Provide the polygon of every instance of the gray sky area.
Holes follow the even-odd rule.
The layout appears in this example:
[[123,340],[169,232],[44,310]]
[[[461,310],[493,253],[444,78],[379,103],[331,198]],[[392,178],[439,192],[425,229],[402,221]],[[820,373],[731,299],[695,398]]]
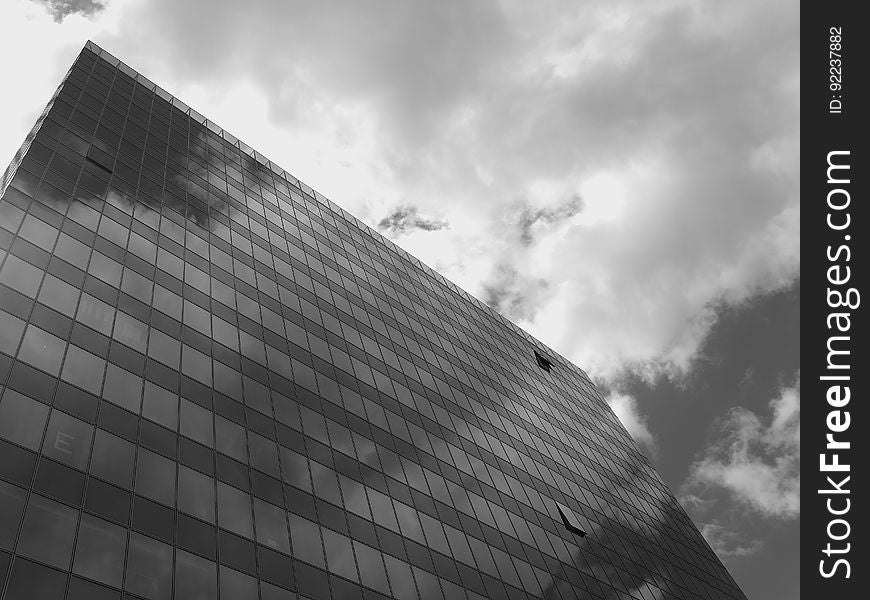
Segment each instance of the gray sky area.
[[656,0],[423,2],[164,0],[6,0],[0,4],[0,43],[7,91],[0,99],[0,162],[7,163],[86,39],[93,40],[589,371],[747,593],[752,599],[791,600],[798,597],[800,367],[799,363],[799,6],[797,0],[752,1]]

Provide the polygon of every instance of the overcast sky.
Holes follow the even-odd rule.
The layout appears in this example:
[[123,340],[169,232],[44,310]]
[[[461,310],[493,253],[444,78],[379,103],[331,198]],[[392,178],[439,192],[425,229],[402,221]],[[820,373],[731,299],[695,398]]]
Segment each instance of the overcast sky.
[[751,598],[797,598],[799,494],[799,17],[798,1],[610,0],[606,1],[330,2],[195,0],[4,0],[0,5],[0,41],[6,86],[0,98],[0,163],[7,164],[83,43],[90,38],[589,371]]

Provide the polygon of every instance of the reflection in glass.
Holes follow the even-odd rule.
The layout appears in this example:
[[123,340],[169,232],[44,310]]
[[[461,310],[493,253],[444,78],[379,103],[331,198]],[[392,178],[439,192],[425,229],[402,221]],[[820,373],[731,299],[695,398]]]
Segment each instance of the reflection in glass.
[[228,567],[221,565],[220,570],[220,588],[221,598],[229,598],[233,600],[258,600],[257,589],[257,580],[250,576],[232,569]]
[[247,462],[246,438],[245,429],[241,426],[218,415],[215,415],[216,443],[216,449],[221,452],[242,462]]
[[148,356],[174,369],[178,369],[181,349],[181,343],[175,339],[154,328],[151,332],[148,350]]
[[280,477],[277,446],[275,443],[253,432],[249,434],[249,443],[251,459],[251,466],[259,470],[269,474],[276,478]]
[[76,317],[77,320],[107,336],[110,335],[115,312],[114,308],[89,294],[83,293],[81,299]]
[[58,374],[66,344],[63,340],[33,325],[28,325],[18,355],[19,360],[29,363],[55,376]]
[[304,560],[309,563],[320,567],[325,568],[323,552],[321,544],[320,527],[316,524],[304,518],[294,514],[290,514],[290,528],[292,540],[293,555],[298,558]]
[[152,281],[129,268],[125,268],[123,274],[121,288],[124,292],[142,302],[149,305],[151,304],[152,291],[154,285]]
[[218,481],[217,485],[218,513],[218,524],[223,528],[248,538],[253,538],[253,530],[251,514],[251,498],[247,493]]
[[285,553],[290,553],[290,547],[284,511],[277,507],[258,498],[254,498],[254,509],[257,533],[257,541],[266,546],[271,547]]
[[159,285],[155,284],[154,290],[153,303],[153,307],[181,322],[182,310],[182,301],[181,297],[167,289]]
[[88,246],[73,238],[62,232],[54,250],[55,255],[83,270],[87,267],[91,250]]
[[73,572],[115,587],[120,587],[122,578],[126,540],[126,530],[116,525],[84,513],[82,517],[79,533],[77,538]]
[[125,585],[126,590],[149,600],[169,600],[172,586],[172,547],[134,532],[130,534],[130,539],[126,570]]
[[178,429],[178,396],[167,390],[146,380],[142,412],[144,417],[154,421],[174,431]]
[[327,566],[330,571],[354,581],[359,581],[358,577],[352,549],[352,543],[350,538],[332,531],[323,527],[323,538],[327,561]]
[[9,577],[9,581],[4,600],[59,600],[63,597],[66,580],[66,574],[24,559],[16,559]]
[[35,298],[43,275],[42,271],[17,257],[10,254],[7,258],[5,263],[0,271],[0,283],[4,284],[12,289],[32,298]]
[[182,372],[206,385],[211,386],[212,382],[212,361],[210,357],[185,344],[182,344]]
[[214,447],[214,437],[211,412],[183,398],[181,402],[180,427],[180,433],[209,447]]
[[11,549],[15,541],[23,512],[27,494],[26,490],[0,480],[0,548],[5,549]]
[[137,350],[142,353],[146,353],[148,334],[148,325],[123,312],[118,311],[114,326],[113,337],[120,342]]
[[63,281],[51,275],[47,274],[44,280],[37,299],[42,303],[56,310],[62,314],[70,317],[74,316],[80,292],[78,289]]
[[118,288],[120,285],[122,266],[114,260],[95,250],[92,254],[90,263],[87,271],[92,275],[104,281],[113,287]]
[[81,470],[85,469],[90,450],[94,427],[90,425],[55,409],[51,415],[42,449],[42,454]]
[[103,393],[104,398],[134,413],[139,413],[142,390],[142,378],[135,375],[110,363],[107,367]]
[[95,437],[90,469],[92,474],[127,489],[131,488],[135,448],[130,442],[97,428]]
[[362,583],[368,586],[380,591],[385,594],[389,594],[389,589],[381,554],[378,550],[354,540],[353,544],[359,566]]
[[25,327],[26,322],[4,311],[0,310],[0,351],[4,352],[10,355],[14,355],[18,349],[18,345]]
[[56,228],[29,214],[25,219],[18,233],[19,236],[29,241],[47,251],[51,252],[59,232]]
[[140,447],[136,470],[136,492],[144,496],[169,506],[173,506],[175,497],[175,462]]
[[200,518],[211,523],[215,522],[215,481],[210,477],[179,464],[178,485],[178,509],[189,514]]
[[107,361],[71,344],[68,349],[61,378],[94,394],[99,394],[104,371]]
[[177,550],[176,557],[176,584],[175,597],[187,600],[212,600],[217,597],[216,565],[212,562],[181,550]]
[[30,498],[24,520],[17,552],[25,556],[33,558],[62,569],[68,569],[71,556],[77,516],[77,511],[52,500],[33,494]]
[[35,401],[13,390],[7,388],[0,401],[0,437],[12,441],[32,450],[36,450],[39,446],[43,433],[46,420],[50,409],[45,405]]

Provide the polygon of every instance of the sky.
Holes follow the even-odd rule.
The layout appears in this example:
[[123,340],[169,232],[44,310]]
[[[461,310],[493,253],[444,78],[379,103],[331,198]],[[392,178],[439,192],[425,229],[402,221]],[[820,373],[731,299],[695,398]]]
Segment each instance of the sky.
[[7,164],[85,41],[90,38],[588,371],[749,597],[776,600],[798,598],[800,364],[799,359],[799,8],[797,0],[748,1],[658,0],[420,2],[348,1],[317,3],[282,0],[4,0],[0,5],[0,43],[7,86],[0,98],[0,163]]

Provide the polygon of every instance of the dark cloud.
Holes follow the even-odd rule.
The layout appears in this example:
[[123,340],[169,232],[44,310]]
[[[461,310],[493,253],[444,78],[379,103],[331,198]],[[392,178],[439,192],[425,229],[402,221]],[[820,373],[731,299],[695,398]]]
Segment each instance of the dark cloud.
[[515,321],[528,320],[534,318],[535,314],[541,307],[546,296],[551,290],[546,280],[523,274],[508,262],[503,262],[498,264],[483,284],[483,295],[482,300],[504,316]]
[[419,215],[417,207],[413,206],[404,206],[397,209],[379,222],[377,226],[379,230],[392,237],[401,235],[413,230],[434,231],[443,230],[449,228],[448,222],[443,220],[431,219],[425,218]]
[[106,8],[106,2],[102,0],[31,0],[44,6],[56,22],[61,22],[68,16],[75,14],[79,14],[85,17],[91,17]]
[[549,226],[556,225],[563,222],[577,214],[583,209],[583,199],[578,195],[573,195],[570,199],[553,207],[535,208],[523,206],[519,209],[516,218],[516,222],[519,229],[520,240],[523,245],[531,245],[539,233],[545,233]]

